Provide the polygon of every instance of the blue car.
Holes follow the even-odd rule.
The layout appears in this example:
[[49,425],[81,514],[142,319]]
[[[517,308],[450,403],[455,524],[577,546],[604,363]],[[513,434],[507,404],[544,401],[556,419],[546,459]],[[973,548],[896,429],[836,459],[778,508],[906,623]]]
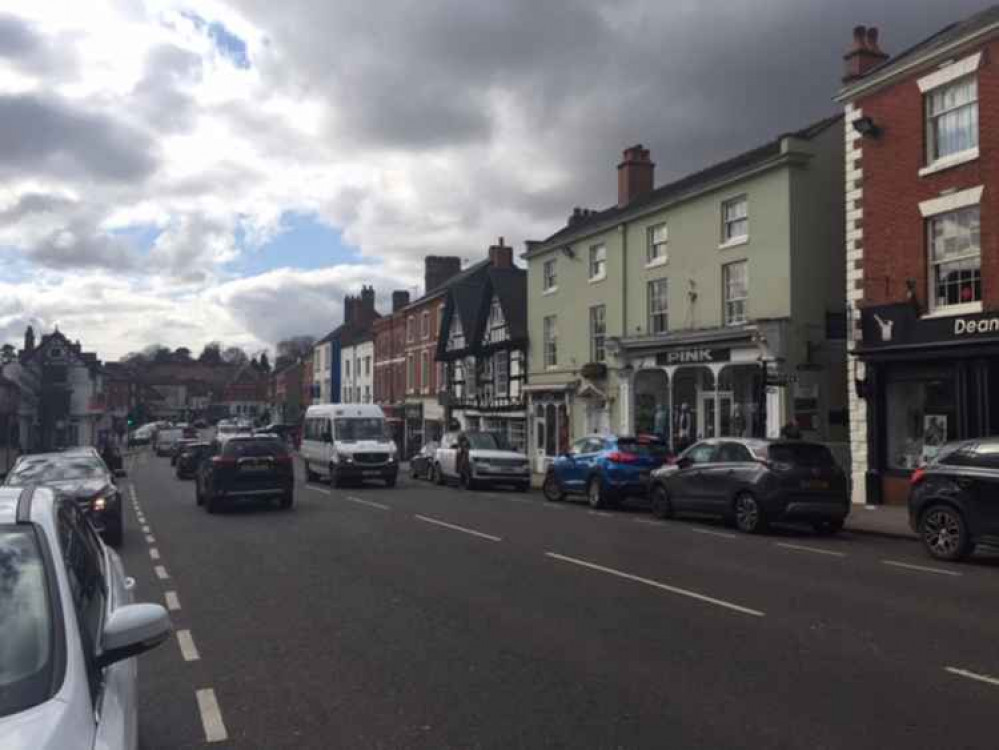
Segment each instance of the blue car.
[[641,435],[636,437],[594,435],[577,440],[569,452],[556,458],[548,469],[543,485],[543,493],[549,501],[561,501],[569,494],[584,495],[592,507],[599,508],[615,504],[629,496],[646,496],[649,487],[651,471],[663,464],[666,458],[666,447],[662,440],[654,436]]

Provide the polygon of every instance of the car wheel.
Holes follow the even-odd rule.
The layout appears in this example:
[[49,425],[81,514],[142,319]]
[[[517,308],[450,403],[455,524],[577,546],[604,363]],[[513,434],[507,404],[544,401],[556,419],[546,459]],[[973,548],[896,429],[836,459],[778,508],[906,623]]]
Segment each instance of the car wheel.
[[446,479],[441,468],[439,464],[435,464],[433,467],[433,480],[437,485],[442,486],[446,483]]
[[553,502],[558,502],[564,500],[565,494],[559,485],[556,477],[554,471],[547,472],[542,486],[542,490],[546,500]]
[[650,502],[653,514],[659,518],[671,518],[673,515],[673,510],[666,487],[661,484],[656,484],[651,488],[650,495]]
[[745,533],[755,534],[764,531],[767,525],[764,511],[754,496],[746,491],[736,497],[734,503],[734,512],[737,529]]
[[956,561],[966,558],[973,550],[975,545],[962,514],[952,506],[939,504],[931,507],[924,512],[920,520],[919,529],[923,544],[931,556],[937,559],[949,561]]
[[120,548],[123,543],[123,519],[120,513],[119,516],[113,524],[109,524],[104,533],[104,539],[109,546],[116,548]]
[[311,468],[310,464],[306,460],[305,464],[306,478],[308,482],[317,482],[319,477]]
[[284,493],[280,500],[280,509],[287,510],[292,508],[294,503],[294,495],[293,491]]
[[597,509],[605,507],[609,504],[608,492],[604,489],[602,479],[598,476],[594,476],[589,481],[587,485],[587,497],[590,507]]
[[818,521],[813,524],[813,528],[817,534],[825,536],[833,535],[841,531],[844,525],[844,519],[836,519],[834,520],[828,520]]

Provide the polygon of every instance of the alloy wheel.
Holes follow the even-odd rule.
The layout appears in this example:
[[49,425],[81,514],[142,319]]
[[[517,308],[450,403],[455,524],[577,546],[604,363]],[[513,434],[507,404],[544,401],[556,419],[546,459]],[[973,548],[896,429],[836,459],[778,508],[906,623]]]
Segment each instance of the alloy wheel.
[[959,556],[964,543],[962,523],[956,512],[949,508],[939,507],[930,510],[924,518],[922,534],[924,542],[929,550],[934,556],[945,559],[955,559]]
[[762,514],[758,504],[754,497],[746,493],[737,497],[735,504],[735,512],[737,525],[740,530],[748,533],[752,533],[760,529],[762,522]]

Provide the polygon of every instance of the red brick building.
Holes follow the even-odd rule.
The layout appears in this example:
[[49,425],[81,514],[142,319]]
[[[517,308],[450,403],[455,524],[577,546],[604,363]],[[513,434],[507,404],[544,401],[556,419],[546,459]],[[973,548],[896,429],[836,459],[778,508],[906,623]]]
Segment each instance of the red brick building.
[[837,99],[845,105],[847,254],[847,297],[852,313],[851,402],[851,449],[855,502],[905,502],[911,470],[932,456],[946,440],[999,434],[999,139],[999,8],[994,7],[948,27],[892,58],[880,49],[877,29],[856,28],[846,59],[846,75]]

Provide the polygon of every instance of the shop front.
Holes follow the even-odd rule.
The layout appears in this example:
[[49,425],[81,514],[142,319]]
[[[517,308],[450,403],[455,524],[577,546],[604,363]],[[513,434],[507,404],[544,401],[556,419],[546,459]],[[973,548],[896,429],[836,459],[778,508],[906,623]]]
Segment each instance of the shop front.
[[544,474],[553,459],[568,451],[572,433],[571,426],[573,400],[576,382],[560,384],[532,384],[524,387],[528,400],[528,422],[527,453],[531,460],[532,470],[537,474]]
[[860,359],[854,389],[867,403],[866,447],[867,451],[866,497],[868,503],[905,504],[912,470],[934,457],[945,442],[999,434],[999,313],[979,313],[946,317],[922,317],[913,305],[904,303],[863,309],[861,318],[862,342],[853,352]]

